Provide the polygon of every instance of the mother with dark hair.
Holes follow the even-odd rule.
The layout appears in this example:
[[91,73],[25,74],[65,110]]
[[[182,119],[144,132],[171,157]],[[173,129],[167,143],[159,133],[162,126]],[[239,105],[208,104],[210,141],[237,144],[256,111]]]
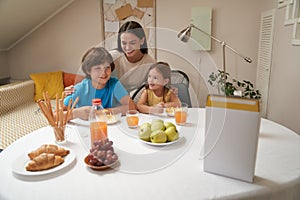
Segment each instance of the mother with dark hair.
[[117,49],[110,52],[113,57],[116,68],[115,69],[115,74],[120,80],[124,86],[127,91],[129,92],[135,89],[145,82],[147,74],[151,64],[155,63],[155,59],[148,54],[148,48],[147,41],[144,29],[138,22],[132,21],[126,21],[120,28],[118,34],[117,45]]

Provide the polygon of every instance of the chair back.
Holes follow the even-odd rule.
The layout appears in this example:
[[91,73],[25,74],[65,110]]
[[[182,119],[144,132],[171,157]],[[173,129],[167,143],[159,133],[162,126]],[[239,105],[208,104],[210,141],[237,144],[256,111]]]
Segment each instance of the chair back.
[[[178,70],[172,70],[171,73],[171,83],[172,87],[176,87],[178,90],[178,97],[181,101],[182,102],[186,103],[190,107],[192,107],[191,102],[189,91],[189,78],[185,72]],[[132,98],[135,103],[137,103],[142,93],[145,88],[145,84],[143,84],[133,93]]]

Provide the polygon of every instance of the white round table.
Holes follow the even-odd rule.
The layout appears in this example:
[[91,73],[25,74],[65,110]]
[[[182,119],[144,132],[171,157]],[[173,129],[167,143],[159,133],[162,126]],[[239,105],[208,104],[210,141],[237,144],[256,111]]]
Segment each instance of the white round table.
[[[184,126],[178,127],[181,138],[178,142],[168,146],[160,147],[145,144],[136,138],[137,130],[126,130],[126,125],[123,117],[117,124],[108,126],[109,137],[114,143],[114,147],[119,156],[120,162],[116,168],[102,171],[94,171],[87,167],[83,161],[88,152],[89,140],[88,136],[89,130],[88,126],[82,125],[72,125],[67,143],[63,146],[70,149],[77,159],[61,170],[53,173],[39,176],[19,175],[13,173],[12,167],[17,158],[44,144],[53,143],[53,137],[49,131],[50,126],[42,128],[27,135],[13,143],[0,153],[0,199],[14,200],[19,199],[52,199],[155,199],[229,199],[300,199],[300,137],[292,131],[280,125],[265,119],[261,119],[254,183],[249,183],[226,177],[204,172],[200,153],[203,147],[204,133],[205,109],[197,108],[189,109],[188,124]],[[159,117],[166,121],[174,122],[174,118],[164,116],[142,115],[141,120],[149,120]]]

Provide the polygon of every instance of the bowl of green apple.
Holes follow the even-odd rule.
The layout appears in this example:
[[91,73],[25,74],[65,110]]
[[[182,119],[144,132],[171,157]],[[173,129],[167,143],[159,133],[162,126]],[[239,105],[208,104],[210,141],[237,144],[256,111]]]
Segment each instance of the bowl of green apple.
[[175,124],[171,122],[166,122],[161,119],[154,119],[150,122],[146,122],[140,125],[138,131],[138,136],[141,142],[154,146],[164,146],[173,144],[179,141],[180,137],[179,133]]

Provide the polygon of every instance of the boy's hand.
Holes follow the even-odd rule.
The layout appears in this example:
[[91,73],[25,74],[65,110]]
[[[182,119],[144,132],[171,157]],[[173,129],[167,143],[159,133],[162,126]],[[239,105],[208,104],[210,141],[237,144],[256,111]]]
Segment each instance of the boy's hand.
[[70,95],[75,92],[74,86],[72,85],[69,86],[64,89],[64,91],[67,96]]
[[73,119],[78,118],[79,118],[83,120],[88,120],[89,118],[89,114],[91,107],[92,106],[82,106],[84,107],[80,107],[73,110]]

